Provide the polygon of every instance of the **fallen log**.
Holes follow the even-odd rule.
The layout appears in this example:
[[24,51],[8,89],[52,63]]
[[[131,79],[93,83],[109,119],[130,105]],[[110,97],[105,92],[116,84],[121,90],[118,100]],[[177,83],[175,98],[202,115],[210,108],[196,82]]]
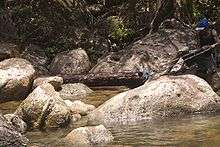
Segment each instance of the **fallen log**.
[[64,83],[82,83],[87,85],[88,86],[126,86],[130,88],[133,88],[142,85],[146,80],[147,79],[143,77],[141,72],[137,73],[139,72],[134,73],[132,72],[124,72],[122,73],[104,73],[94,74],[78,75],[74,75],[62,76],[64,80]]

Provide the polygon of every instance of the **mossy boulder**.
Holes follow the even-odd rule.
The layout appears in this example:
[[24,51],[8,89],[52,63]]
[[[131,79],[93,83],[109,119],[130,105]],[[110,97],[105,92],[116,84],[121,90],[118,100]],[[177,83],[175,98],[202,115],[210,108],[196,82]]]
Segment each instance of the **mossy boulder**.
[[55,128],[62,127],[68,125],[69,122],[71,118],[71,114],[70,110],[63,100],[60,96],[58,92],[56,92],[54,88],[51,84],[47,83],[46,83],[37,87],[20,105],[17,109],[15,113],[17,115],[25,121],[28,125],[28,127],[35,128]]

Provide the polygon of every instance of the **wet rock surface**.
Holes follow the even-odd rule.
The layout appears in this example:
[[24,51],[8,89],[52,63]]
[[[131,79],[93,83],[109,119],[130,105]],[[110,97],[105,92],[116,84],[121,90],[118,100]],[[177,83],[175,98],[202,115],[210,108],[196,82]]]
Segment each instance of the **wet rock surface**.
[[25,97],[29,92],[31,88],[33,80],[35,75],[35,71],[32,65],[27,60],[19,58],[13,58],[5,60],[1,62],[0,63],[0,90],[1,88],[0,95],[0,102],[8,101],[13,100],[18,100]]
[[21,118],[27,123],[28,127],[39,128],[54,128],[66,126],[69,122],[71,118],[71,115],[70,110],[65,103],[61,98],[58,92],[56,92],[54,88],[51,84],[47,83],[42,85],[41,85],[36,88],[20,105],[17,109],[15,113],[17,115]]
[[144,85],[135,89],[124,92],[117,95],[109,100],[89,114],[88,116],[91,121],[96,121],[101,122],[106,124],[123,123],[135,122],[143,120],[151,120],[169,118],[183,116],[192,114],[203,113],[208,113],[215,112],[220,110],[220,98],[204,80],[200,78],[193,75],[184,75],[180,76],[163,76],[156,80],[148,82]]
[[0,146],[9,147],[23,147],[27,145],[28,141],[28,139],[20,134],[20,133],[16,131],[15,127],[13,126],[0,114]]
[[96,145],[105,144],[111,142],[114,138],[111,133],[111,132],[106,129],[103,125],[98,125],[100,126],[84,127],[83,127],[75,129],[67,135],[64,139],[68,142],[76,146],[85,145]]

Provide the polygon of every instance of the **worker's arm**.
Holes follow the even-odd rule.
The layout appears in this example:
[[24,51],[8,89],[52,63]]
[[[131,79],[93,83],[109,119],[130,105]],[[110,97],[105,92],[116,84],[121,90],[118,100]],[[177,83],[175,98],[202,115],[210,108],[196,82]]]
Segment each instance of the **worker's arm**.
[[217,31],[213,29],[212,32],[213,37],[214,36],[216,43],[220,43],[220,35],[219,37]]

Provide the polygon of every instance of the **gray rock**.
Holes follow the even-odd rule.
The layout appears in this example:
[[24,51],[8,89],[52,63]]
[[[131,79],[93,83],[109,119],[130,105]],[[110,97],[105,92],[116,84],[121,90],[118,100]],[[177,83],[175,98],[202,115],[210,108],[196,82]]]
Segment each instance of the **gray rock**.
[[8,59],[1,62],[0,63],[0,102],[14,100],[18,100],[25,97],[29,92],[31,89],[32,83],[35,75],[35,71],[32,65],[27,60],[18,58],[10,58],[12,59]]
[[145,68],[149,71],[153,71],[156,73],[162,73],[167,70],[170,66],[171,61],[178,56],[179,52],[187,49],[188,50],[195,49],[197,46],[196,36],[193,30],[186,28],[177,26],[171,29],[162,28],[156,33],[148,35],[132,44],[124,49],[117,52],[111,52],[106,56],[100,59],[96,65],[90,70],[90,73],[115,73],[113,74],[124,72],[136,72],[143,71]]
[[71,75],[87,73],[90,69],[91,62],[90,64],[89,58],[85,50],[79,49],[75,50],[73,50],[68,52],[64,52],[57,55],[53,60],[50,66],[50,72],[55,75],[71,76]]
[[13,114],[7,114],[3,116],[9,121],[7,122],[9,122],[14,126],[17,131],[21,133],[25,133],[27,130],[27,125],[22,119],[17,116]]
[[47,83],[46,83],[37,87],[20,105],[17,109],[15,113],[17,115],[25,121],[29,127],[38,128],[54,128],[66,126],[69,122],[71,118],[71,114],[70,110],[65,103],[61,98],[58,92],[56,92],[54,88],[51,84]]
[[79,145],[94,145],[105,144],[110,142],[113,141],[114,137],[112,136],[111,132],[106,129],[103,125],[98,125],[100,126],[87,127],[83,127],[75,129],[67,135],[64,139],[68,142],[74,145],[74,146]]
[[16,131],[14,126],[12,126],[0,113],[0,146],[5,147],[23,147],[27,145],[28,141],[28,139],[20,134],[20,133]]
[[78,100],[77,100],[73,102],[69,100],[65,100],[66,105],[70,108],[73,113],[77,113],[81,115],[87,115],[87,114],[95,109],[95,106],[87,104],[84,103]]
[[196,76],[192,75],[184,75],[182,76],[163,76],[156,80],[149,82],[142,86],[132,90],[118,94],[90,113],[88,117],[90,121],[96,121],[101,122],[105,124],[124,123],[137,122],[137,121],[150,120],[160,119],[187,115],[191,114],[204,113],[216,112],[220,110],[220,98],[212,89],[207,82],[200,78]]
[[36,45],[32,44],[28,44],[30,45],[26,46],[24,51],[22,52],[21,57],[29,61],[34,67],[37,72],[38,76],[42,75],[46,75],[50,72],[47,69],[47,67],[49,63],[49,59],[46,55],[44,50],[40,47]]
[[63,78],[58,76],[52,76],[50,77],[40,77],[34,80],[33,86],[33,90],[34,89],[39,86],[46,83],[50,83],[55,89],[56,90],[60,90],[61,88],[62,83],[63,85]]
[[19,57],[20,54],[19,53],[20,49],[19,48],[16,44],[8,43],[0,43],[0,61],[2,61],[6,59],[17,57]]
[[216,73],[213,74],[212,79],[212,85],[214,90],[218,92],[216,93],[220,95],[220,68],[218,68]]
[[61,97],[66,100],[70,100],[74,101],[75,100],[79,100],[79,99],[87,96],[87,95],[92,93],[93,92],[90,88],[83,84],[79,83],[74,83],[76,84],[66,84],[62,85],[62,90],[59,92]]

